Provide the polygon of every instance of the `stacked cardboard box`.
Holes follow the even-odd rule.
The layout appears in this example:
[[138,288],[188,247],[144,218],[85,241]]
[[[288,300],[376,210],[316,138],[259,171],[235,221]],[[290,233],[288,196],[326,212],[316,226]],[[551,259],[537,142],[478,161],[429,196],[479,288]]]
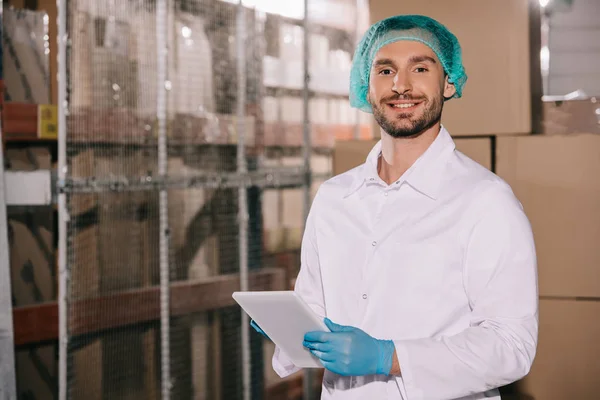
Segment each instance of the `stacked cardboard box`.
[[[515,398],[554,399],[595,399],[600,388],[596,380],[600,370],[600,348],[596,341],[600,327],[597,316],[600,312],[600,252],[597,245],[600,238],[600,191],[596,172],[600,167],[600,137],[576,132],[597,133],[597,105],[594,100],[543,103],[542,131],[553,136],[513,136],[531,133],[529,41],[528,30],[531,16],[528,11],[528,2],[518,1],[498,2],[425,0],[405,1],[400,4],[379,0],[370,2],[372,22],[397,14],[423,14],[438,19],[455,33],[462,45],[465,65],[469,77],[463,100],[449,102],[445,109],[444,122],[453,135],[496,135],[496,172],[509,183],[522,203],[531,221],[537,246],[540,293],[540,323],[538,353],[530,374],[515,386]],[[358,163],[336,158],[334,162],[340,172]],[[353,152],[362,160],[366,149],[356,148],[356,144],[347,143]]]
[[[597,316],[600,312],[600,251],[597,244],[600,240],[600,182],[596,176],[600,166],[600,136],[592,134],[500,136],[495,138],[496,144],[494,157],[496,173],[509,183],[523,205],[532,225],[537,249],[540,304],[540,323],[537,355],[530,374],[510,388],[516,397],[548,400],[569,399],[593,399],[600,388],[596,378],[600,372],[600,347],[595,339],[600,333],[600,326]],[[375,142],[349,141],[336,144],[333,163],[334,174],[339,174],[362,163]],[[488,168],[492,166],[491,138],[454,138],[458,149]]]
[[537,247],[540,303],[540,324],[537,356],[530,374],[517,385],[519,391],[544,400],[596,398],[600,385],[597,378],[600,374],[600,347],[596,338],[600,333],[600,251],[598,245],[600,238],[600,182],[596,176],[600,166],[600,136],[592,134],[573,134],[569,135],[536,135],[528,137],[501,137],[497,143],[497,173],[509,183],[522,203],[531,222]]
[[468,80],[461,101],[449,101],[445,108],[443,121],[453,136],[470,135],[527,134],[531,132],[530,52],[529,43],[529,6],[527,1],[517,0],[496,1],[464,0],[449,1],[443,0],[405,0],[401,2],[382,0],[371,0],[370,5],[371,22],[375,22],[394,15],[403,14],[422,14],[436,19],[449,28],[457,37],[461,45]]

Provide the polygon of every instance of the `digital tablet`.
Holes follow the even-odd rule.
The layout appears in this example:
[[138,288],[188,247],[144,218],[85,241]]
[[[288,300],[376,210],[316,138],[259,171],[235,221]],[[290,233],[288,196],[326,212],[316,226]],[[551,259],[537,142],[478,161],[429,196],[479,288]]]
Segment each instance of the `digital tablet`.
[[234,292],[232,297],[281,350],[288,356],[295,366],[302,368],[324,368],[318,359],[313,355],[303,345],[304,334],[311,331],[330,331],[321,318],[313,312],[311,308],[293,291],[249,291],[245,292]]

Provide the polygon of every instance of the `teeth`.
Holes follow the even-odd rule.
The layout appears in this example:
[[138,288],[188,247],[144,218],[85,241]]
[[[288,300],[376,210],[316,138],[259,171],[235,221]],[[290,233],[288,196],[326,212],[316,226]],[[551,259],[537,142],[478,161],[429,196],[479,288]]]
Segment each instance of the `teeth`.
[[414,106],[415,104],[416,103],[412,103],[408,104],[397,104],[393,106],[396,108],[409,108]]

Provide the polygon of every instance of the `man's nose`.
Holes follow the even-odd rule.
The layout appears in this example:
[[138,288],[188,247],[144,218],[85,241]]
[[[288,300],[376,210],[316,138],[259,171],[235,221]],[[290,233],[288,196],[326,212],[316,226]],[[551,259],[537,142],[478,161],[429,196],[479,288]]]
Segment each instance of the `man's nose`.
[[392,90],[399,94],[403,94],[412,91],[412,83],[408,73],[402,71],[398,71],[395,76],[393,80],[393,85]]

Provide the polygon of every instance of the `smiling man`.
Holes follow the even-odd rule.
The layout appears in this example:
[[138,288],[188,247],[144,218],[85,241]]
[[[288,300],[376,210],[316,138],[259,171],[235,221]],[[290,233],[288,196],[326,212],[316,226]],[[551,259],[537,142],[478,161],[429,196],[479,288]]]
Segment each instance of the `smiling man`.
[[[325,369],[321,399],[500,399],[498,388],[526,376],[535,356],[538,326],[537,273],[535,248],[530,224],[512,190],[502,179],[456,150],[452,138],[440,122],[445,102],[461,96],[466,79],[458,39],[441,24],[425,16],[399,16],[378,22],[370,28],[356,50],[351,75],[351,105],[366,112],[372,112],[381,129],[381,138],[362,165],[329,180],[320,187],[308,217],[302,245],[301,268],[294,290],[323,318],[332,332],[308,332],[303,345],[319,358]],[[278,347],[273,358],[273,368],[282,377],[298,370]]]
[[[454,85],[448,82],[448,78],[444,76],[444,70],[431,48],[419,42],[413,41],[401,41],[386,45],[378,52],[372,68],[373,74],[371,79],[369,96],[370,102],[374,116],[383,131],[394,138],[415,136],[430,129],[440,122],[444,98],[451,98],[456,92]],[[406,54],[411,56],[400,58],[395,55]]]

